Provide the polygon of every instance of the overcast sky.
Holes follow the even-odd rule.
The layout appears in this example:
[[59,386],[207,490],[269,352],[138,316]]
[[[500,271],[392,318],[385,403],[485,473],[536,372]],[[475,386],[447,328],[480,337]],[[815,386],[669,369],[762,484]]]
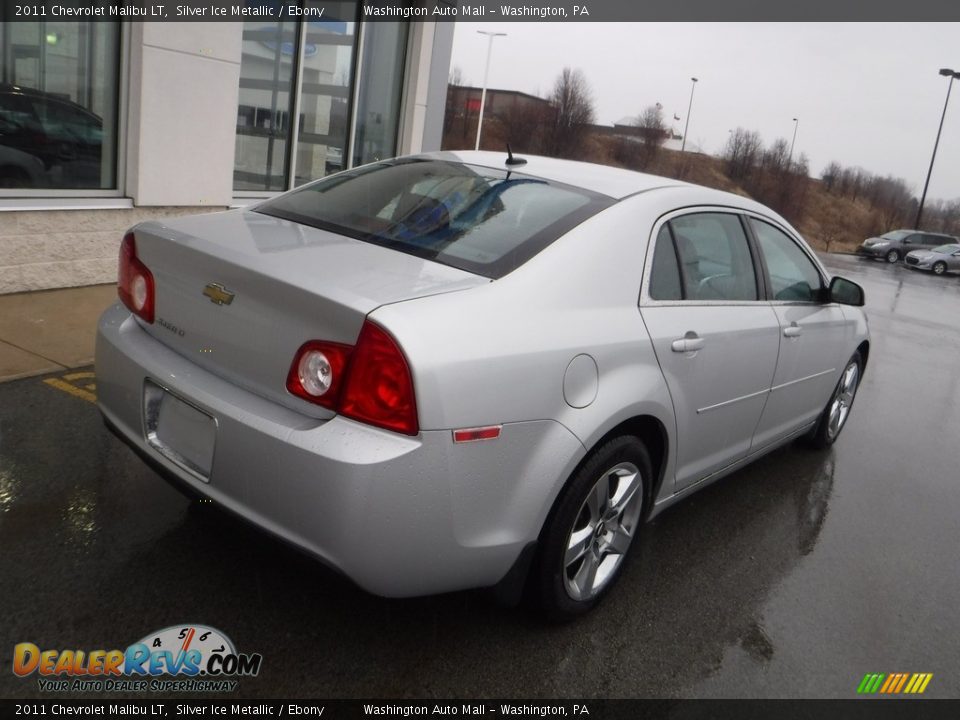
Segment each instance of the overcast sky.
[[[795,154],[807,153],[812,174],[818,176],[831,159],[878,174],[903,177],[919,197],[923,186],[949,82],[937,72],[942,66],[960,71],[960,24],[797,23],[745,24],[677,23],[457,23],[451,66],[461,68],[466,83],[481,86],[488,40],[476,30],[505,31],[509,36],[495,38],[488,86],[546,95],[564,65],[583,70],[593,91],[598,123],[610,124],[660,101],[666,120],[681,116],[674,129],[682,133],[693,77],[697,77],[688,140],[715,155],[722,150],[730,130],[739,126],[759,131],[766,145],[779,137],[791,140],[795,117],[799,118]],[[960,79],[953,89],[927,198],[960,199]]]

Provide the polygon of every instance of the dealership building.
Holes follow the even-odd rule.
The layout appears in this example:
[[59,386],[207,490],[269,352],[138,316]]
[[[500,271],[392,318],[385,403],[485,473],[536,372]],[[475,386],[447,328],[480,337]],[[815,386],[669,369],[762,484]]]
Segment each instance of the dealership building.
[[[363,22],[360,1],[324,3],[322,20],[257,20],[221,22],[10,21],[11,5],[0,10],[0,294],[111,282],[115,280],[118,244],[123,231],[141,220],[242,206],[328,174],[382,158],[440,148],[453,29],[453,23],[383,21]],[[301,0],[300,7],[308,11],[314,0]]]

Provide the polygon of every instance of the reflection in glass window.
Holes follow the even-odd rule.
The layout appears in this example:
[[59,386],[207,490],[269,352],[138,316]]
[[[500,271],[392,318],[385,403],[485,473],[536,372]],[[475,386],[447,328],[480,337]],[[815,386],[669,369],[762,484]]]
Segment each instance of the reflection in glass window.
[[281,191],[287,189],[287,141],[291,131],[292,91],[295,73],[295,53],[298,31],[296,22],[244,22],[237,120],[234,178],[234,187],[238,190]]
[[500,277],[518,267],[570,229],[613,202],[610,198],[513,172],[440,161],[402,159],[369,165],[311,184],[257,206],[257,212],[324,229],[460,268],[488,277]]
[[305,7],[324,8],[324,21],[308,21],[304,47],[300,107],[301,121],[298,135],[294,186],[345,169],[345,151],[348,141],[349,106],[352,95],[357,3],[307,0]]
[[404,22],[373,22],[364,24],[360,42],[359,0],[301,0],[306,12],[323,9],[322,20],[291,22],[247,22],[244,27],[238,112],[234,190],[253,192],[279,192],[354,166],[396,156],[400,119],[402,87],[410,23]]
[[823,283],[818,270],[810,259],[791,238],[781,231],[768,223],[751,218],[751,222],[766,264],[774,299],[784,301],[800,301],[813,302],[819,300]]
[[758,298],[755,272],[746,236],[737,215],[725,213],[696,213],[672,219],[670,224],[683,277],[686,300],[727,301],[752,301]]
[[404,61],[406,50],[407,24],[398,22],[377,22],[366,25],[361,63],[361,83],[357,110],[354,152],[354,166],[393,157],[396,153],[396,143],[399,122]]
[[663,301],[672,301],[679,300],[683,298],[680,272],[675,247],[668,226],[664,225],[660,230],[657,236],[649,286],[649,292],[651,299]]
[[27,189],[116,189],[116,158],[119,34],[119,24],[110,22],[42,22],[0,22],[0,188]]

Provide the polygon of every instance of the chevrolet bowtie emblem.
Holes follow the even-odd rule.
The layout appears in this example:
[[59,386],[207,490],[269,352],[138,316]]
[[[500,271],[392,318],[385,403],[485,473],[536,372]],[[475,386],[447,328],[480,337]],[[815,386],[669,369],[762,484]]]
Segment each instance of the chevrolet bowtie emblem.
[[234,298],[235,294],[227,290],[223,285],[216,283],[208,283],[202,293],[209,298],[214,303],[218,305],[227,305],[231,304]]

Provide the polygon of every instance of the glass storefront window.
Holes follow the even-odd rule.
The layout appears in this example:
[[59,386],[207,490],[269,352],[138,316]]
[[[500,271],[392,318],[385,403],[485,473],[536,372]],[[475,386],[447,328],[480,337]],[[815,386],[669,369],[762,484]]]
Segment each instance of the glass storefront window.
[[100,22],[0,22],[0,189],[86,189],[107,190],[116,188],[119,55],[120,23]]
[[307,8],[326,8],[323,21],[308,21],[303,51],[303,67],[300,102],[301,123],[299,127],[294,185],[299,185],[345,168],[345,152],[348,142],[348,117],[354,77],[354,55],[356,47],[356,28],[357,2],[336,2],[306,0]]
[[249,22],[244,25],[233,189],[240,192],[279,192],[355,165],[393,156],[396,152],[408,23],[379,22],[363,25],[363,43],[359,42],[359,0],[300,0],[306,10],[324,8],[323,20],[302,22]]
[[360,165],[391,157],[396,154],[396,142],[399,126],[404,61],[406,54],[407,24],[398,22],[376,22],[365,26],[365,39],[361,64],[362,79],[357,107],[353,165]]
[[248,22],[244,24],[239,89],[234,177],[234,188],[238,190],[281,191],[287,189],[287,144],[290,133],[298,26],[296,22]]

